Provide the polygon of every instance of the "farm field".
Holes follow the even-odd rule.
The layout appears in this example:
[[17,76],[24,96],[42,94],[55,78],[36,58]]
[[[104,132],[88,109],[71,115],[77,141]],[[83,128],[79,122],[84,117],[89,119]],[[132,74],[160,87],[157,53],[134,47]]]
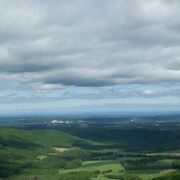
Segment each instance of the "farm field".
[[[137,160],[138,158],[127,157],[126,159],[122,159],[103,161],[87,161],[83,162],[81,167],[80,168],[65,170],[59,170],[60,175],[62,173],[78,172],[85,171],[95,171],[97,170],[101,172],[96,178],[91,178],[94,180],[105,180],[110,179],[106,177],[107,174],[114,175],[122,175],[127,173],[127,171],[126,171],[121,163],[122,162],[123,162],[126,160]],[[153,167],[152,169],[144,170],[134,170],[128,171],[129,173],[136,174],[143,179],[149,179],[165,175],[171,172],[175,172],[177,170],[172,169],[158,170],[160,169],[153,170],[155,166],[151,165]],[[164,165],[164,168],[166,164],[168,168],[170,166],[173,161],[174,160],[165,159],[167,160],[161,160],[154,163],[154,165]]]
[[113,174],[117,174],[121,171],[124,171],[124,169],[120,162],[116,160],[109,160],[107,161],[87,161],[83,162],[81,167],[79,168],[74,169],[70,170],[59,170],[59,173],[66,173],[80,171],[97,171],[97,170],[101,172],[96,178],[91,178],[94,180],[102,180],[100,179],[105,180],[109,178],[104,177],[103,174],[107,174],[108,173]]

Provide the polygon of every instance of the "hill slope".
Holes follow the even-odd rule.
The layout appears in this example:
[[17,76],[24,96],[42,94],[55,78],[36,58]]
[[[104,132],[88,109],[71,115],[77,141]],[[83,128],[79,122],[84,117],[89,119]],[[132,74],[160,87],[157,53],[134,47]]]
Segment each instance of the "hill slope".
[[[61,167],[67,168],[79,166],[82,158],[86,155],[84,151],[76,147],[91,147],[97,144],[92,142],[63,133],[59,131],[51,130],[42,130],[44,131],[34,130],[29,131],[27,130],[5,129],[1,129],[0,132],[0,177],[7,177],[15,175],[24,173],[27,171],[31,174],[33,174],[35,169],[39,172],[43,171],[47,174],[52,170],[52,174],[56,172]],[[57,153],[52,147],[60,147],[64,148],[65,147],[70,149],[70,151],[66,153]]]

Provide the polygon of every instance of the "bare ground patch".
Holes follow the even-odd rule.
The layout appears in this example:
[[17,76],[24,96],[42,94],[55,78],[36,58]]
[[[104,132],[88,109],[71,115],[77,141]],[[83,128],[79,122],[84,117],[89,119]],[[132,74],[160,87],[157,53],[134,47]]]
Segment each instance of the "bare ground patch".
[[69,148],[57,147],[53,147],[53,149],[57,151],[62,153],[63,152],[69,151]]

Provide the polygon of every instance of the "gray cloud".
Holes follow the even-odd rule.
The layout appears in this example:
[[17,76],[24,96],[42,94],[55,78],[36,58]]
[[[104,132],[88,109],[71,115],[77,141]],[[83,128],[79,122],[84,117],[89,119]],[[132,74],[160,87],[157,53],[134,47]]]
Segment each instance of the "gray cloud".
[[136,83],[141,84],[150,83],[173,82],[178,82],[180,78],[180,2],[176,0],[154,0],[150,1],[140,0],[121,0],[117,1],[99,0],[95,1],[87,0],[68,1],[46,0],[47,1],[31,0],[26,1],[20,0],[0,0],[0,75],[20,83],[39,84],[41,88],[46,88],[66,86],[105,86],[123,84],[132,84]]

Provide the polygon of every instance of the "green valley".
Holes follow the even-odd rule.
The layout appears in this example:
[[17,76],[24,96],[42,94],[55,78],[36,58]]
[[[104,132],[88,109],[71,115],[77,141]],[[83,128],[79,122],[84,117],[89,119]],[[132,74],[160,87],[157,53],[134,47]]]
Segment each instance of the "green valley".
[[114,128],[80,127],[69,128],[71,127],[58,130],[51,129],[47,130],[32,130],[12,129],[0,128],[0,177],[4,179],[25,180],[23,179],[32,180],[82,180],[108,180],[118,179],[122,180],[157,179],[166,179],[173,174],[172,178],[178,176],[180,159],[179,148],[180,135],[178,130],[174,131],[165,129],[156,130],[152,129],[123,128],[119,127]]

